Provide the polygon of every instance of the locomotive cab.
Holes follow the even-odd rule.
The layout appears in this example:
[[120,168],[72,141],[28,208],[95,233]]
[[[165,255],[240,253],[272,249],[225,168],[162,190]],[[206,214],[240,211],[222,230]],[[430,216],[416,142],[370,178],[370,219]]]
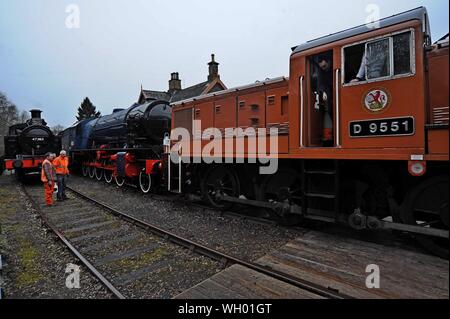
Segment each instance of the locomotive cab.
[[413,155],[425,155],[426,96],[424,89],[426,85],[424,47],[429,46],[430,37],[426,9],[420,8],[387,19],[381,20],[378,27],[365,25],[312,41],[295,48],[291,58],[290,90],[294,93],[290,101],[290,111],[301,119],[298,126],[292,126],[290,147],[293,152],[300,154],[312,148],[330,147],[340,150],[352,150],[359,156],[381,152],[385,155],[388,148],[392,159],[401,157],[406,158]]
[[[374,216],[382,222],[376,222],[372,226],[388,225],[395,228],[395,224],[384,224],[386,218],[407,224],[410,231],[436,236],[435,240],[417,235],[422,244],[439,255],[448,257],[448,210],[448,37],[432,46],[427,10],[422,7],[369,24],[364,25],[308,42],[295,48],[291,56],[289,112],[291,116],[290,135],[290,153],[292,158],[307,159],[335,160],[335,167],[328,171],[316,168],[312,170],[316,175],[333,172],[335,178],[327,180],[323,176],[308,177],[308,168],[302,176],[307,189],[314,189],[310,197],[307,193],[302,205],[314,209],[331,209],[324,202],[333,202],[336,216],[343,212],[350,214],[347,220],[353,228],[368,227],[360,221]],[[334,184],[333,198],[329,201],[323,193],[329,193]],[[325,197],[321,202],[314,201],[312,197]],[[351,199],[350,194],[360,194]],[[348,193],[344,185],[349,187]]]

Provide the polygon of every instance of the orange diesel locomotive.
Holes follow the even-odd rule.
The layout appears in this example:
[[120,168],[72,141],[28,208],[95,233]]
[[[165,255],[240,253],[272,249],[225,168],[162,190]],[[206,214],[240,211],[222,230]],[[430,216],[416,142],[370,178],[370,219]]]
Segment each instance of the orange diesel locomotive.
[[[294,48],[290,58],[290,76],[198,97],[173,104],[172,129],[185,128],[189,134],[188,139],[172,133],[168,183],[169,191],[200,193],[204,199],[217,208],[227,208],[233,205],[247,205],[257,207],[287,224],[297,223],[304,219],[346,223],[357,229],[393,229],[413,233],[423,245],[438,254],[448,256],[448,77],[448,36],[432,45],[426,8],[418,8],[377,22],[372,25],[364,25],[308,42]],[[260,149],[267,153],[267,158],[278,159],[278,169],[273,175],[260,174],[261,163],[256,158]],[[258,132],[258,128],[277,128],[278,135],[259,143],[251,132]],[[276,141],[278,145],[276,154],[267,152]],[[228,128],[240,128],[244,134],[236,135]]]

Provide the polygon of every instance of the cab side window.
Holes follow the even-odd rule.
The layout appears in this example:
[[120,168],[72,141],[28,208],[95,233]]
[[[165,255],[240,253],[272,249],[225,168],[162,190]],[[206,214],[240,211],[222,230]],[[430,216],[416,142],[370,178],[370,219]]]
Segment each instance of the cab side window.
[[363,59],[365,59],[365,43],[349,46],[344,49],[344,59],[345,57],[344,74],[345,76],[344,83],[349,83],[359,75],[361,66],[363,63]]
[[390,52],[390,39],[383,39],[381,40],[375,41],[367,44],[366,49],[366,79],[375,79],[388,76],[390,75],[390,62],[389,58]]
[[393,36],[394,66],[394,75],[400,75],[405,74],[412,73],[411,60],[411,31],[406,33],[400,34]]
[[344,49],[344,70],[345,73],[344,84],[354,83],[393,78],[397,76],[406,75],[414,73],[413,66],[413,55],[411,49],[413,39],[412,35],[412,31],[407,31],[371,41],[349,46]]

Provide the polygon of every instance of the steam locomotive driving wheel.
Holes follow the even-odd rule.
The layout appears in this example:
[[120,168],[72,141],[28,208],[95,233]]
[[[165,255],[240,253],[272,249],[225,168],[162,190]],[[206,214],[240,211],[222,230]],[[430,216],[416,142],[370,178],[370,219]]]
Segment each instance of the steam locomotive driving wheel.
[[125,183],[125,178],[121,176],[117,175],[115,177],[115,181],[117,185],[117,186],[122,187]]
[[112,182],[113,178],[113,172],[110,170],[105,169],[104,172],[103,176],[106,182],[109,184]]
[[93,166],[89,166],[88,170],[89,174],[89,176],[92,180],[95,176],[96,172],[96,168]]
[[[423,227],[445,230],[449,231],[449,182],[448,177],[434,177],[424,181],[407,194],[402,206],[401,217],[406,224],[415,225]],[[425,248],[431,252],[445,258],[449,258],[449,239],[417,235],[416,240]]]
[[103,177],[103,169],[97,168],[95,170],[95,176],[98,181],[101,181]]
[[140,173],[139,178],[139,184],[141,191],[145,194],[149,193],[152,187],[152,178],[151,174],[147,174],[146,171],[145,167]]
[[82,167],[82,174],[84,177],[88,177],[89,175],[89,166],[88,166],[85,164],[83,164]]
[[[302,187],[300,175],[294,169],[281,169],[273,175],[268,175],[262,182],[259,194],[259,200],[274,203],[285,203],[285,204],[301,206],[302,194]],[[268,210],[268,214],[280,224],[286,226],[293,226],[301,222],[301,216],[297,214],[293,214],[289,212]]]

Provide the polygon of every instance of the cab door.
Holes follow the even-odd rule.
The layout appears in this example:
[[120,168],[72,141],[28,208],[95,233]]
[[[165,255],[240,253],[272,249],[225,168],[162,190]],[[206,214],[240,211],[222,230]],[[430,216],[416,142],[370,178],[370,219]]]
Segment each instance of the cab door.
[[306,84],[305,97],[304,121],[306,128],[306,135],[303,147],[322,148],[336,147],[335,139],[336,137],[335,131],[336,125],[335,116],[336,112],[335,105],[335,81],[334,74],[335,56],[334,51],[330,50],[306,57]]

